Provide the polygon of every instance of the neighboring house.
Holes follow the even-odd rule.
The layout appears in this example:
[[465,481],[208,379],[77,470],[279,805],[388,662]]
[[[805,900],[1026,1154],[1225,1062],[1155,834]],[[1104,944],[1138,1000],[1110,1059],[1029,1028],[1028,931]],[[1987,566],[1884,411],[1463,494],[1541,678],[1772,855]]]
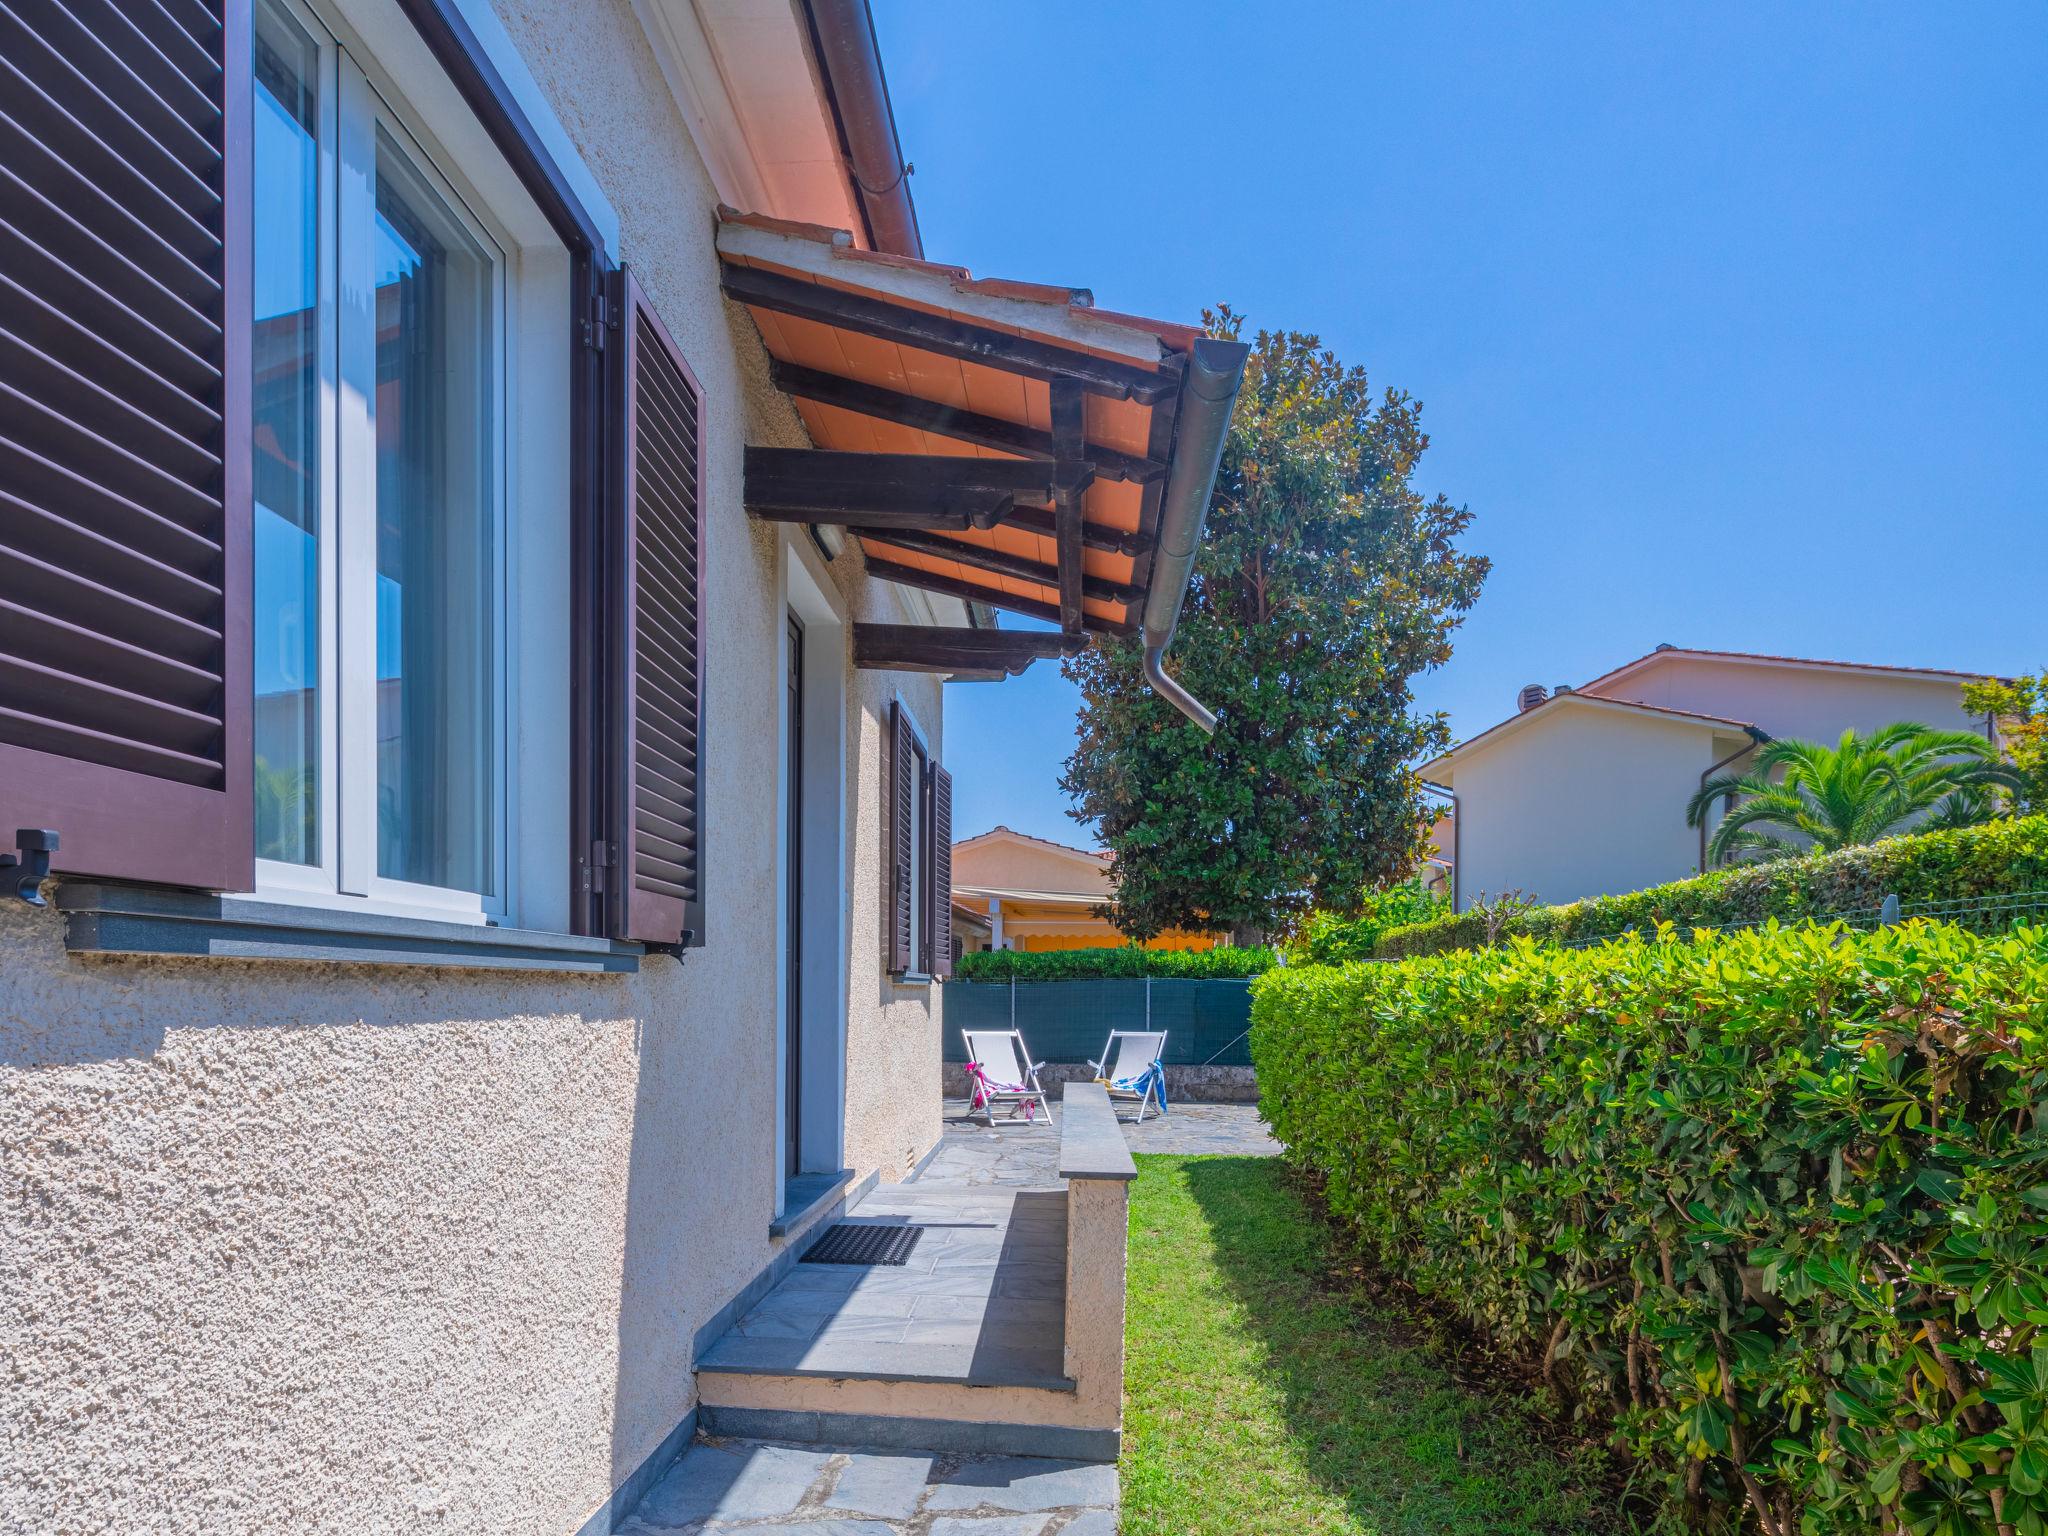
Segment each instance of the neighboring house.
[[[1096,911],[1113,896],[1110,853],[1074,848],[1000,827],[953,845],[952,889],[956,905],[982,916],[988,933],[983,948],[1033,952],[1116,946],[1131,942]],[[1211,935],[1173,931],[1148,940],[1147,949],[1198,950],[1213,948],[1218,939]]]
[[[1155,669],[1182,597],[1245,349],[1093,307],[1084,291],[987,280],[925,262],[864,0],[550,0],[56,0],[25,22],[1,11],[0,400],[0,826],[58,833],[50,909],[0,896],[0,1348],[1,1526],[33,1531],[594,1531],[691,1425],[705,1331],[865,1183],[901,1179],[935,1146],[952,841],[941,686],[1142,629]],[[1054,618],[1053,633],[994,628],[996,608]]]
[[1454,863],[1453,886],[1461,910],[1480,896],[1516,891],[1549,904],[1635,890],[1699,872],[1710,829],[1687,826],[1685,806],[1710,775],[1741,771],[1761,742],[1776,737],[1833,743],[1849,728],[1864,732],[1904,719],[1939,728],[1990,732],[1993,724],[1963,711],[1962,686],[1980,674],[1662,646],[1580,687],[1523,688],[1515,715],[1423,765],[1421,776],[1453,797],[1449,847],[1439,822],[1438,846]]

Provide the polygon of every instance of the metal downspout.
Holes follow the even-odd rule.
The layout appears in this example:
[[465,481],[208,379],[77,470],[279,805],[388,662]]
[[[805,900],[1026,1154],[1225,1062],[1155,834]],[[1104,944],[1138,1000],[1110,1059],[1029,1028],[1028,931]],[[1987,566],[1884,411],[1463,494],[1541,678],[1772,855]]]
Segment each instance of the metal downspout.
[[911,169],[902,157],[868,0],[805,0],[813,37],[847,153],[848,169],[874,248],[890,254],[922,258],[924,251],[907,179]]
[[[1753,727],[1744,727],[1751,739],[1748,744],[1702,770],[1698,780],[1702,791],[1709,777],[1724,767],[1769,741],[1769,734]],[[1698,833],[1699,847],[1698,874],[1707,874],[1706,854],[1708,837],[1706,808],[1702,807]]]
[[1436,794],[1448,802],[1453,822],[1453,833],[1451,890],[1453,913],[1459,912],[1461,861],[1459,857],[1459,845],[1462,830],[1458,795],[1455,789],[1426,780],[1421,780],[1423,790]]
[[1172,465],[1159,516],[1156,550],[1142,622],[1144,674],[1153,689],[1207,734],[1215,731],[1217,717],[1163,670],[1163,655],[1173,639],[1203,533],[1210,498],[1249,350],[1248,344],[1203,337],[1193,344],[1182,388]]

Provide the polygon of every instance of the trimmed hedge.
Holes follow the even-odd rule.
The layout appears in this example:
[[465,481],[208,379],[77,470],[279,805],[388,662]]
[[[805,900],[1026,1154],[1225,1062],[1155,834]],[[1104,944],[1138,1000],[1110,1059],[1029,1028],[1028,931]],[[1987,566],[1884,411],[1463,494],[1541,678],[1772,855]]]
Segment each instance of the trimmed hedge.
[[1258,975],[1277,963],[1273,949],[1221,946],[1203,951],[1148,950],[1134,945],[1041,952],[988,951],[965,954],[955,964],[955,979],[970,981],[1058,981],[1107,977],[1120,978],[1155,977],[1181,979],[1241,978]]
[[1921,1536],[2048,1530],[2048,927],[1978,937],[1949,925],[1911,922],[1869,933],[1811,924],[1565,950],[1524,943],[1406,963],[1279,969],[1255,982],[1252,1047],[1266,1116],[1294,1159],[1324,1175],[1329,1203],[1385,1265],[1501,1342],[1540,1352],[1547,1374],[1585,1414],[1610,1419],[1669,1524],[1711,1524],[1778,1536],[1908,1532]]
[[[1533,908],[1507,917],[1501,935],[1557,941],[1592,941],[1670,923],[1681,929],[1808,919],[1878,907],[1887,894],[1897,894],[1906,905],[2048,890],[2048,816],[2033,816],[1951,831],[1908,835],[1830,854],[1725,869],[1629,894],[1588,899],[1571,905]],[[1381,936],[1373,952],[1380,959],[1398,959],[1481,947],[1486,938],[1480,914],[1471,912],[1392,929]]]
[[1322,910],[1311,911],[1287,951],[1290,963],[1332,964],[1373,957],[1381,936],[1395,928],[1436,921],[1450,912],[1449,896],[1425,891],[1419,880],[1410,880],[1384,890],[1368,892],[1361,897],[1358,914],[1348,917]]

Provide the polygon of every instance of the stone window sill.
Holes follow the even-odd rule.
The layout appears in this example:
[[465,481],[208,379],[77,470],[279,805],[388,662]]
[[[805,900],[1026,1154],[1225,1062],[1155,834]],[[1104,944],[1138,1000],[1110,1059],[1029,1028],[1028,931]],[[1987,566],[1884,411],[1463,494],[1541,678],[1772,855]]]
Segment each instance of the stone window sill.
[[67,880],[58,886],[56,904],[66,917],[66,950],[86,956],[151,956],[582,973],[629,973],[638,971],[643,947],[599,938],[263,901],[251,898]]

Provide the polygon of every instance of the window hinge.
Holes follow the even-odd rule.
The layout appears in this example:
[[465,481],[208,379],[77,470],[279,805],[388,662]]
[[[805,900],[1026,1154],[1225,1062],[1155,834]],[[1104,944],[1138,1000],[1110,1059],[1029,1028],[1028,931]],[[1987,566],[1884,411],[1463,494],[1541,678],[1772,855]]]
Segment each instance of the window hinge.
[[602,352],[606,345],[606,331],[617,328],[617,317],[611,313],[611,307],[604,296],[598,295],[591,300],[591,316],[582,322],[582,339],[584,347]]
[[607,889],[605,870],[615,863],[615,845],[605,840],[597,840],[592,843],[590,864],[591,868],[591,888],[594,893],[604,894]]

